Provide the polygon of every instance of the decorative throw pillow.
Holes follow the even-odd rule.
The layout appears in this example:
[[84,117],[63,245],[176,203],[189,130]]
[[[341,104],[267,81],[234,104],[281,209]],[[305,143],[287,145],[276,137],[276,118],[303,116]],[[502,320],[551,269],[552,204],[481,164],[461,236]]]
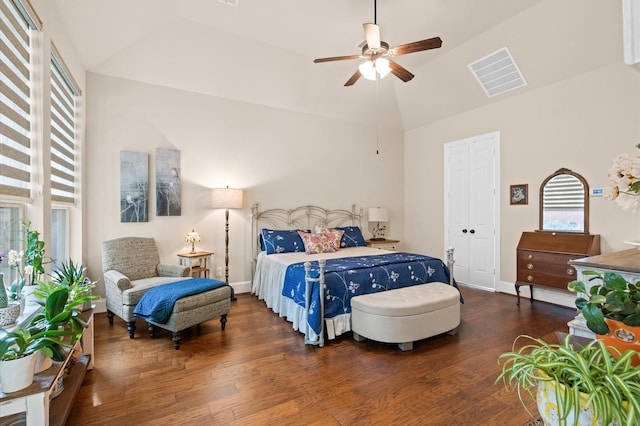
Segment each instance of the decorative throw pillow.
[[327,232],[312,234],[307,232],[297,231],[302,240],[305,248],[305,253],[309,254],[334,252],[338,250],[340,245],[340,241],[344,231],[332,230],[325,231]]
[[360,228],[357,226],[350,226],[346,227],[337,227],[334,229],[344,231],[340,244],[340,248],[363,246],[367,245]]
[[303,252],[305,249],[303,242],[299,235],[297,230],[279,230],[261,229],[261,235],[262,239],[261,244],[264,248],[267,254],[294,252]]

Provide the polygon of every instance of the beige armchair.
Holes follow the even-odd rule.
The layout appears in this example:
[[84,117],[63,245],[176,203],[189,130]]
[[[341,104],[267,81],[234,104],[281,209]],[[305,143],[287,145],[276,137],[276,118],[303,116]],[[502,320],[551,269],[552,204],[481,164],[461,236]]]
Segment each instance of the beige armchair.
[[134,338],[135,326],[135,319],[133,311],[143,294],[149,289],[158,285],[179,281],[190,276],[190,267],[184,266],[161,264],[157,248],[153,238],[126,237],[102,242],[102,266],[104,277],[108,320],[111,325],[115,314],[126,322],[130,338]]

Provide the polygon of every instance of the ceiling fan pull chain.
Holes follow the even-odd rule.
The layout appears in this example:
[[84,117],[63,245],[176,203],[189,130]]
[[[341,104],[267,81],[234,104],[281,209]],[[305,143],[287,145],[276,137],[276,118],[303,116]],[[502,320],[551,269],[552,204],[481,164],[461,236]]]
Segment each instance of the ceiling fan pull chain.
[[376,78],[376,155],[379,155],[379,124],[380,112],[379,91],[379,78]]

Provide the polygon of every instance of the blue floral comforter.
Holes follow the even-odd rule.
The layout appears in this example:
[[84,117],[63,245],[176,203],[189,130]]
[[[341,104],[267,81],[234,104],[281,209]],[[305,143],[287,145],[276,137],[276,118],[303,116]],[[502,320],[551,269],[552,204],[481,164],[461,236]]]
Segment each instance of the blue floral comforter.
[[[422,255],[399,252],[369,256],[349,257],[327,260],[325,268],[325,319],[351,312],[350,299],[355,296],[431,282],[439,282],[450,283],[450,271],[440,259]],[[305,307],[305,279],[304,262],[288,265],[282,295],[291,299],[300,306]],[[318,284],[314,283],[307,321],[310,327],[318,334],[321,330],[321,321],[319,309],[319,299]],[[319,264],[314,260],[311,264],[311,276],[315,278],[319,276]]]

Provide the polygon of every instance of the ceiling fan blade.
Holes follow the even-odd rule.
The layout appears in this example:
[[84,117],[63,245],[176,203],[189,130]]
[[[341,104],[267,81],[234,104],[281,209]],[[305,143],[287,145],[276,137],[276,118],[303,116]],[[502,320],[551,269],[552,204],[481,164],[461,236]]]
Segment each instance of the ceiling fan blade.
[[391,73],[402,80],[404,82],[410,81],[410,80],[414,78],[414,75],[406,69],[397,63],[391,60],[389,60],[389,64],[391,69]]
[[318,63],[334,61],[347,60],[359,59],[361,55],[350,55],[346,56],[342,56],[330,57],[314,59],[313,63]]
[[356,71],[349,79],[344,85],[345,86],[352,86],[361,76],[362,75],[360,71],[358,70],[356,70]]
[[372,49],[380,49],[380,29],[378,25],[369,23],[363,24],[365,34],[365,38],[367,42],[368,47]]
[[442,44],[442,41],[440,37],[435,37],[429,39],[418,41],[397,46],[389,50],[389,53],[394,56],[398,56],[402,55],[431,49],[440,48]]

